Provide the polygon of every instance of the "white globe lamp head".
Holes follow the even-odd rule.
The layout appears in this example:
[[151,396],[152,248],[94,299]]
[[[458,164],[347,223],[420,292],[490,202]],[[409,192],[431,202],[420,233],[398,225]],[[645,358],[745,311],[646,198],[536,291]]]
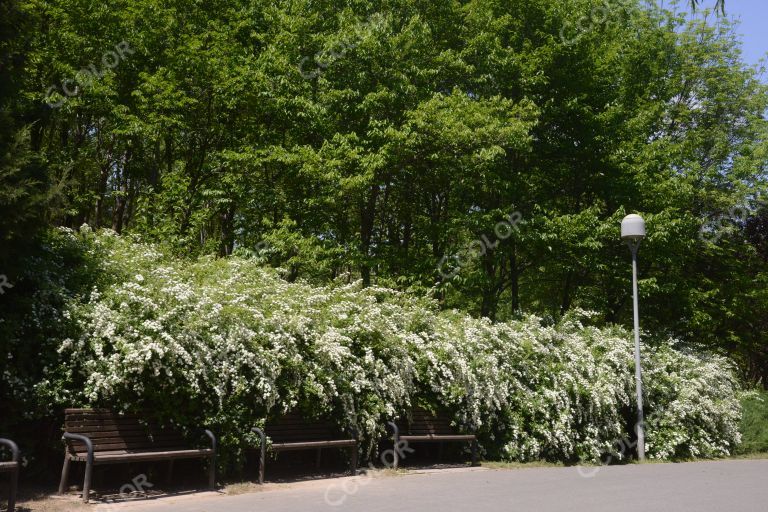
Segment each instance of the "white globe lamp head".
[[633,214],[629,214],[621,221],[621,239],[630,242],[638,242],[644,238],[646,234],[645,223],[643,219],[639,215]]

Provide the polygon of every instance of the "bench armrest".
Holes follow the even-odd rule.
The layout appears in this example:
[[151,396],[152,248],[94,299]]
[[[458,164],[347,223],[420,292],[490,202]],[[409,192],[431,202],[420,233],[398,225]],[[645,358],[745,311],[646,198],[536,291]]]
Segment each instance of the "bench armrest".
[[68,443],[71,440],[75,440],[83,442],[86,446],[88,463],[92,465],[94,458],[94,448],[92,440],[88,437],[84,435],[80,434],[65,432],[62,437],[62,440]]
[[16,443],[9,439],[0,438],[0,445],[6,445],[10,449],[12,456],[12,462],[18,462],[20,452],[18,447]]
[[207,429],[200,429],[200,434],[205,436],[208,437],[211,443],[211,447],[213,450],[214,454],[217,452],[218,444],[217,438],[216,437],[212,432],[211,430]]
[[206,436],[210,440],[212,452],[209,462],[209,485],[210,489],[215,490],[216,486],[216,474],[218,450],[218,442],[216,437],[211,430],[205,428],[201,428],[197,430],[201,436]]
[[253,427],[251,430],[260,436],[260,443],[262,447],[266,447],[266,435],[263,429],[258,427]]
[[264,483],[265,468],[266,456],[266,447],[267,449],[266,435],[264,429],[257,427],[252,427],[251,431],[259,435],[260,441],[260,448],[259,479],[259,483],[262,484]]
[[393,437],[394,439],[398,439],[400,434],[400,430],[399,428],[394,421],[388,421],[387,423],[387,427],[392,431]]

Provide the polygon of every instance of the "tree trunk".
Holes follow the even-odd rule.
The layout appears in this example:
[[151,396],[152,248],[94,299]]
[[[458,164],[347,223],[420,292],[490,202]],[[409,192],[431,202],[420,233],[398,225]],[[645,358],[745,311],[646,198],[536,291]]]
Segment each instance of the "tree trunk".
[[573,271],[569,270],[567,273],[566,278],[560,309],[560,314],[562,315],[566,313],[570,307],[571,303],[571,290],[573,278]]
[[510,267],[510,278],[511,307],[513,315],[517,315],[521,311],[519,293],[519,273],[516,250],[516,246],[513,243],[509,259]]
[[101,166],[99,180],[97,187],[97,197],[94,220],[94,227],[97,229],[102,226],[102,221],[104,214],[104,209],[106,189],[108,180],[109,164],[108,162]]
[[498,307],[498,292],[500,288],[496,274],[497,267],[494,262],[494,250],[490,247],[486,247],[486,253],[482,256],[483,264],[483,269],[486,275],[486,283],[482,289],[482,294],[481,315],[489,318],[490,320],[495,321]]
[[368,195],[365,203],[361,209],[361,247],[360,245],[361,259],[360,270],[363,286],[368,287],[371,283],[370,249],[375,219],[376,203],[379,192],[379,188],[375,182],[369,189]]

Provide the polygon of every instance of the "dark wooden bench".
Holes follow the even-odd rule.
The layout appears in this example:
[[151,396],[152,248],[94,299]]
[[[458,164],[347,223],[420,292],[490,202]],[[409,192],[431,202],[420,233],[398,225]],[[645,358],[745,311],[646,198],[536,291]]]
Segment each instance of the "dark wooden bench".
[[357,470],[358,444],[357,436],[354,432],[345,438],[338,428],[330,422],[318,420],[309,420],[294,412],[280,417],[275,421],[267,421],[264,430],[255,426],[252,430],[260,436],[260,451],[259,484],[264,482],[267,442],[268,437],[271,441],[271,449],[275,452],[302,450],[317,450],[317,463],[319,467],[321,450],[325,448],[349,448],[351,452],[351,471],[354,476]]
[[14,512],[15,506],[16,496],[18,485],[19,463],[19,450],[17,445],[12,441],[8,439],[0,438],[0,445],[4,445],[9,448],[11,455],[11,461],[0,461],[0,473],[10,473],[10,485],[8,505],[8,512]]
[[476,434],[463,434],[457,431],[452,425],[452,421],[449,415],[444,412],[434,414],[422,408],[415,408],[410,415],[406,415],[399,421],[389,421],[388,425],[392,431],[394,444],[393,467],[397,470],[404,447],[408,447],[410,443],[439,442],[458,442],[471,443],[472,459],[472,466],[478,465],[478,448]]
[[64,431],[62,439],[65,443],[65,454],[59,490],[59,495],[64,492],[68,482],[69,467],[71,462],[82,462],[86,464],[82,498],[87,503],[89,499],[93,466],[100,465],[146,461],[169,461],[168,475],[170,479],[174,460],[200,458],[209,460],[209,486],[215,488],[217,439],[209,430],[200,429],[200,435],[209,437],[211,444],[211,448],[191,449],[183,437],[176,432],[159,428],[156,424],[146,420],[145,415],[127,414],[119,414],[107,409],[66,409]]

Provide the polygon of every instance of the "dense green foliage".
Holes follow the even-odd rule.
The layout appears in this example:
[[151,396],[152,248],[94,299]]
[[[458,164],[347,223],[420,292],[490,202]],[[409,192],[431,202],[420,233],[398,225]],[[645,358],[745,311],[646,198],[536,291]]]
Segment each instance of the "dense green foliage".
[[40,155],[31,150],[28,129],[15,111],[21,93],[24,67],[26,63],[24,32],[30,28],[29,20],[14,2],[3,2],[0,6],[0,274],[5,275],[15,270],[14,262],[35,238],[38,229],[44,225],[46,206],[49,202],[48,181]]
[[[722,18],[715,26],[633,0],[589,0],[325,2],[234,0],[206,2],[140,0],[97,5],[79,0],[15,0],[25,28],[2,44],[23,57],[14,84],[9,105],[18,130],[29,124],[31,151],[47,171],[44,177],[25,176],[3,163],[0,178],[22,184],[59,183],[65,199],[47,208],[18,186],[2,203],[19,212],[18,220],[44,218],[76,229],[82,224],[140,234],[183,256],[250,251],[287,270],[286,278],[326,283],[338,278],[430,294],[442,305],[500,321],[535,314],[556,320],[575,307],[599,312],[596,323],[623,323],[630,318],[628,251],[618,241],[618,219],[632,210],[646,215],[650,236],[641,251],[643,325],[657,341],[673,335],[690,345],[726,351],[738,360],[745,376],[756,381],[768,375],[764,320],[768,315],[765,262],[755,244],[766,232],[747,237],[744,228],[762,202],[766,164],[766,88],[741,61],[733,24]],[[523,220],[501,238],[495,226],[515,211]]]
[[[47,241],[48,257],[28,270],[47,292],[29,322],[45,330],[47,345],[41,350],[16,337],[14,351],[26,359],[1,369],[24,417],[47,417],[72,404],[102,405],[127,410],[150,408],[168,422],[184,425],[207,424],[221,435],[225,457],[233,467],[240,449],[253,440],[243,436],[259,419],[297,407],[310,415],[329,415],[343,426],[354,426],[362,433],[365,454],[371,454],[387,420],[404,413],[414,405],[449,410],[458,424],[478,429],[484,451],[491,456],[516,460],[595,461],[623,439],[631,439],[635,407],[631,336],[624,329],[591,327],[589,313],[573,312],[552,326],[533,316],[516,321],[494,323],[457,312],[439,312],[436,302],[380,287],[362,287],[360,281],[337,287],[288,282],[257,259],[234,256],[226,259],[201,258],[191,263],[167,256],[155,246],[139,243],[110,232],[95,234],[88,230],[52,234]],[[739,385],[726,358],[688,353],[669,341],[644,353],[649,456],[662,459],[698,456],[723,456],[732,452],[739,439]]]
[[[60,408],[74,403],[115,404],[128,409],[151,403],[173,421],[206,421],[224,433],[224,446],[236,449],[254,418],[299,404],[313,413],[332,410],[372,440],[383,419],[414,403],[451,408],[457,420],[481,428],[486,451],[514,459],[593,460],[632,430],[631,353],[627,333],[617,326],[629,322],[629,254],[618,240],[618,221],[630,211],[644,214],[649,234],[640,251],[640,287],[649,413],[649,452],[659,458],[726,455],[738,439],[736,392],[727,354],[749,381],[768,383],[768,208],[764,203],[768,154],[768,89],[741,60],[734,24],[723,18],[714,25],[635,0],[279,1],[255,0],[165,1],[6,0],[0,4],[0,355],[0,430],[25,431],[9,418],[42,422],[52,445]],[[111,228],[116,235],[50,231],[48,226],[79,228]]]
[[768,392],[755,392],[746,394],[742,400],[742,408],[743,414],[740,429],[742,436],[742,442],[737,451],[742,454],[768,453]]

